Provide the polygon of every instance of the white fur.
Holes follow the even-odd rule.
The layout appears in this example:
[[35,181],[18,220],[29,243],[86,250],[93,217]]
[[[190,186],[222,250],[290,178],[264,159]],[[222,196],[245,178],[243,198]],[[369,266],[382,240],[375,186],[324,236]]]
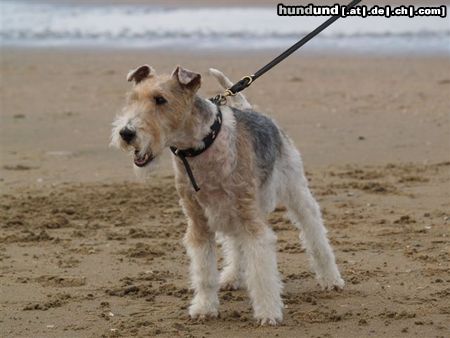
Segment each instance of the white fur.
[[222,248],[224,255],[224,267],[220,275],[220,288],[223,290],[237,290],[242,287],[244,282],[243,277],[242,265],[240,262],[242,255],[241,244],[232,236],[222,236],[221,241]]
[[203,319],[207,317],[218,317],[218,311],[219,301],[217,293],[219,288],[219,283],[215,250],[215,243],[213,239],[201,246],[193,245],[185,238],[185,245],[191,261],[190,266],[191,283],[195,293],[189,309],[189,313],[192,318],[196,318]]
[[255,319],[263,325],[267,324],[274,325],[282,321],[283,316],[282,313],[283,304],[281,298],[282,284],[277,267],[276,252],[276,237],[271,229],[264,227],[264,231],[256,237],[243,235],[239,236],[242,242],[243,259],[246,283],[249,291],[253,307]]
[[303,171],[303,166],[299,152],[291,145],[284,161],[277,166],[277,170],[284,174],[277,176],[281,179],[277,184],[281,193],[281,197],[280,202],[288,208],[290,218],[296,227],[302,230],[301,241],[309,257],[313,270],[320,285],[324,289],[330,290],[336,288],[343,288],[344,282],[340,275],[339,271],[335,262],[335,257],[327,237],[327,231],[323,223],[319,206],[309,190],[307,181]]

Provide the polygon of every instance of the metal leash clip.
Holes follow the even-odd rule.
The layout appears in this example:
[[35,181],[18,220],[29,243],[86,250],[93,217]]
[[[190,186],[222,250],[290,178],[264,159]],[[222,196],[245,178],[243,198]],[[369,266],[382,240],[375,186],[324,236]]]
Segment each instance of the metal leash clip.
[[226,96],[229,96],[224,94],[226,93],[222,94],[218,94],[212,98],[208,99],[215,104],[221,106],[219,105],[224,105],[226,102]]
[[[227,89],[221,94],[219,94],[209,100],[211,101],[217,105],[224,105],[228,99],[225,99],[229,96],[235,96],[241,91],[250,85],[253,81],[253,76],[255,75],[252,75],[248,76],[244,76],[238,83],[231,87]],[[236,91],[231,90],[238,84],[240,85],[236,87]]]

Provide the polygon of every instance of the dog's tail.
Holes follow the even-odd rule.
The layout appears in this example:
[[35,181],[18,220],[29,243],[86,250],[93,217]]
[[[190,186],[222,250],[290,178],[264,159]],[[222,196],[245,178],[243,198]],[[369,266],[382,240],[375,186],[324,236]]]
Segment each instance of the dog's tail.
[[[252,108],[251,104],[250,104],[242,93],[239,93],[234,96],[230,96],[227,98],[230,106],[242,110],[248,109],[252,109]],[[215,77],[223,88],[226,89],[232,86],[233,84],[222,72],[216,69],[210,67],[209,72],[210,74]]]

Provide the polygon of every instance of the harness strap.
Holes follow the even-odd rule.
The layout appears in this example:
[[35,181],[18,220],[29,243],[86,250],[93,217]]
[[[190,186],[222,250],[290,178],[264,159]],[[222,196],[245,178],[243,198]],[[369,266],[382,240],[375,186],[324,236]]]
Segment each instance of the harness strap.
[[[191,168],[188,161],[185,157],[194,157],[199,155],[205,151],[213,144],[219,133],[221,129],[222,123],[222,115],[220,107],[216,104],[218,109],[216,117],[213,123],[210,128],[210,132],[203,139],[204,147],[199,149],[194,148],[180,149],[172,146],[170,148],[173,154],[181,159],[185,168],[187,174],[190,180],[193,187],[196,192],[200,190],[199,186],[197,184]],[[211,101],[215,103],[212,99]]]
[[200,190],[200,189],[197,184],[191,168],[186,158],[183,154],[175,154],[175,152],[173,153],[181,159],[186,170],[186,172],[190,180],[193,187],[196,192]]

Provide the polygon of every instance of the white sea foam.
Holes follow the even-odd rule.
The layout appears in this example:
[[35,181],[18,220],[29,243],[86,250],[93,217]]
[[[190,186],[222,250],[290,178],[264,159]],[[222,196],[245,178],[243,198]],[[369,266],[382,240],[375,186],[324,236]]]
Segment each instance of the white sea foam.
[[[239,48],[246,49],[283,47],[303,36],[324,21],[326,17],[278,17],[275,7],[238,8],[234,7],[212,8],[185,8],[173,9],[151,6],[100,6],[60,5],[12,1],[3,1],[1,5],[1,21],[0,36],[2,45],[76,45],[157,48],[165,47],[182,48]],[[364,18],[354,17],[339,20],[325,31],[311,43],[311,49],[348,49],[358,51],[385,51],[445,53],[450,53],[450,27],[448,18],[431,17],[401,18]]]

